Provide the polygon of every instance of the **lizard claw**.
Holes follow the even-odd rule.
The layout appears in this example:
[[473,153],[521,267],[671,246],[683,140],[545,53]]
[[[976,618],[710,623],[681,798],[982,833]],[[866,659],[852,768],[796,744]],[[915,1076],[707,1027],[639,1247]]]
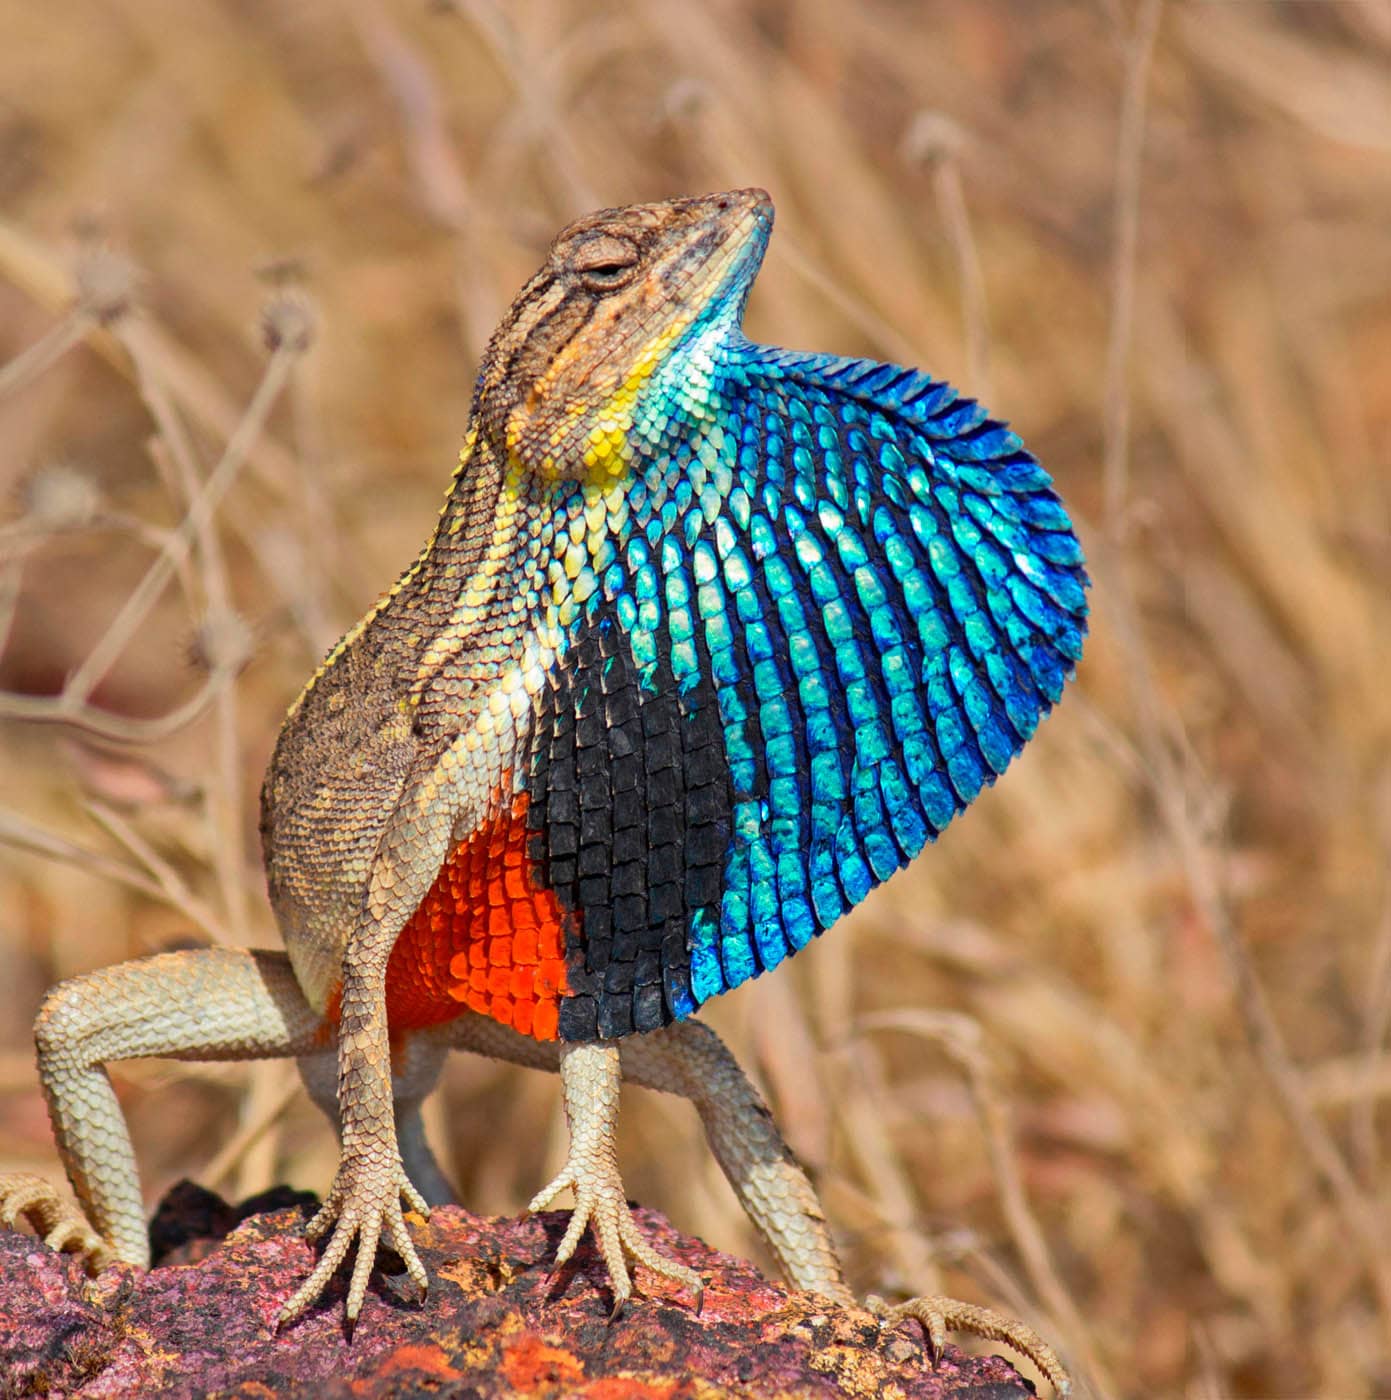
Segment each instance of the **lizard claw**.
[[407,1230],[401,1204],[403,1197],[408,1207],[428,1219],[429,1207],[407,1177],[399,1161],[390,1170],[371,1158],[346,1155],[328,1197],[306,1228],[306,1238],[314,1242],[333,1229],[328,1243],[314,1270],[281,1310],[276,1323],[278,1329],[297,1319],[316,1300],[356,1242],[357,1250],[345,1309],[349,1325],[356,1321],[365,1297],[379,1242],[384,1235],[404,1262],[407,1272],[423,1296],[428,1290],[428,1277]]
[[1059,1400],[1065,1400],[1071,1391],[1071,1379],[1053,1350],[1029,1325],[991,1309],[939,1295],[920,1296],[892,1306],[872,1294],[865,1302],[869,1311],[889,1327],[906,1318],[914,1319],[924,1327],[934,1366],[942,1353],[949,1329],[1004,1343],[1033,1363],[1051,1384]]
[[114,1261],[116,1256],[109,1245],[94,1229],[79,1209],[42,1177],[31,1173],[12,1173],[0,1176],[0,1223],[13,1228],[21,1218],[27,1221],[54,1252],[70,1252],[79,1254],[88,1273],[95,1275]]
[[633,1291],[626,1255],[658,1274],[692,1289],[698,1314],[703,1300],[704,1280],[692,1270],[660,1254],[643,1237],[633,1219],[616,1165],[611,1162],[586,1160],[586,1153],[577,1160],[574,1151],[561,1172],[529,1202],[528,1213],[545,1210],[562,1191],[572,1189],[577,1200],[553,1263],[553,1270],[570,1260],[587,1225],[593,1227],[599,1251],[611,1278],[615,1299],[610,1323],[620,1316]]

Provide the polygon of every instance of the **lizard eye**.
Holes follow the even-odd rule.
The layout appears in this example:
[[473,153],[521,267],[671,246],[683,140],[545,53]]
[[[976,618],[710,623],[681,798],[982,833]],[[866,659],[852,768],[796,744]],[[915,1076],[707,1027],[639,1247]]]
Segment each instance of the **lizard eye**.
[[604,235],[588,241],[575,250],[570,265],[585,286],[594,291],[603,293],[625,285],[634,274],[638,261],[638,250],[630,241],[609,235]]
[[610,263],[584,269],[582,275],[587,283],[600,287],[610,287],[618,285],[631,273],[632,264]]

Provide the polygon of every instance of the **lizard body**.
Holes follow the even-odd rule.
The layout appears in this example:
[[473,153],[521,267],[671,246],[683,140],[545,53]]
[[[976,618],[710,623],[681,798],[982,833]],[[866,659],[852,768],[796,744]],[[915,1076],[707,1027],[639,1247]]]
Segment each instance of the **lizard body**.
[[[1012,433],[943,384],[906,368],[757,346],[740,333],[743,305],[767,245],[773,208],[758,190],[590,214],[563,231],[493,337],[479,373],[465,449],[434,534],[414,563],[331,653],[289,712],[266,776],[261,817],[269,890],[289,954],[171,954],[64,984],[39,1017],[40,1054],[60,1148],[102,1249],[141,1262],[139,1198],[127,1139],[109,1147],[94,1041],[107,1060],[134,1053],[299,1056],[313,1093],[341,1121],[341,1167],[310,1235],[332,1232],[317,1269],[285,1307],[287,1320],[305,1309],[356,1243],[348,1316],[356,1316],[383,1232],[425,1287],[400,1206],[448,1197],[414,1112],[447,1048],[459,1046],[561,1070],[573,1140],[566,1168],[532,1206],[572,1185],[578,1202],[560,1257],[593,1222],[620,1301],[629,1291],[624,1252],[699,1290],[699,1279],[652,1252],[628,1218],[611,1142],[621,1074],[692,1097],[739,1195],[798,1285],[848,1298],[814,1193],[727,1051],[689,1019],[708,999],[778,965],[915,856],[1021,749],[1079,659],[1086,612],[1081,552],[1049,479]],[[212,1031],[93,1033],[92,1010],[192,986]]]

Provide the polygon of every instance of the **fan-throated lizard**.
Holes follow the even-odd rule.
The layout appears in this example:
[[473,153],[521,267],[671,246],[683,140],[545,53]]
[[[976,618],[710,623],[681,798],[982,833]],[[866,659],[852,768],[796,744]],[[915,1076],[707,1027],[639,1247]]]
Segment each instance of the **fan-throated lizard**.
[[[852,1304],[816,1194],[753,1088],[718,1037],[691,1018],[705,1002],[791,957],[914,857],[1007,766],[1055,702],[1081,653],[1086,609],[1082,553],[1049,478],[1012,433],[948,386],[909,368],[755,345],[741,334],[742,309],[769,239],[773,207],[763,191],[747,190],[592,213],[563,230],[493,336],[479,372],[462,456],[436,529],[417,559],[329,655],[288,713],[264,783],[261,822],[269,890],[287,952],[187,950],[143,958],[63,983],[47,996],[36,1025],[41,1073],[59,1149],[86,1222],[34,1176],[0,1180],[0,1214],[29,1216],[57,1246],[147,1266],[148,1246],[133,1149],[104,1064],[143,1055],[205,1060],[297,1056],[312,1095],[341,1126],[340,1167],[308,1236],[329,1238],[317,1266],[284,1306],[282,1323],[300,1316],[356,1247],[346,1314],[357,1317],[383,1235],[423,1291],[428,1283],[402,1212],[452,1198],[423,1136],[419,1108],[452,1047],[560,1072],[571,1138],[565,1169],[530,1204],[538,1210],[569,1186],[577,1201],[558,1261],[592,1224],[619,1304],[631,1294],[626,1255],[701,1295],[702,1279],[649,1246],[630,1217],[613,1145],[621,1079],[690,1097],[732,1186],[793,1285]],[[939,1341],[948,1324],[1009,1340],[1062,1374],[1029,1330],[950,1299],[903,1303]]]

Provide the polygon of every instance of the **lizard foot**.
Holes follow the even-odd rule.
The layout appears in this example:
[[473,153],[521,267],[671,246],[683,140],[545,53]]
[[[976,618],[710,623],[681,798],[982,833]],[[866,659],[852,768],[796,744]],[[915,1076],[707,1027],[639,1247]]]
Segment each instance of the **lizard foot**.
[[108,1244],[92,1227],[79,1208],[49,1183],[37,1175],[23,1172],[0,1175],[0,1223],[13,1228],[22,1217],[41,1236],[47,1246],[57,1252],[72,1252],[81,1256],[87,1272],[94,1275],[115,1261],[115,1254]]
[[319,1296],[356,1241],[357,1249],[345,1312],[350,1325],[356,1320],[363,1303],[380,1238],[384,1235],[405,1264],[408,1274],[423,1294],[428,1290],[428,1278],[405,1224],[400,1200],[427,1219],[430,1208],[408,1179],[398,1157],[390,1166],[370,1154],[349,1153],[345,1150],[331,1192],[306,1229],[306,1238],[314,1242],[334,1227],[329,1242],[313,1272],[283,1308],[276,1322],[279,1328],[298,1318]]
[[597,1162],[586,1155],[577,1156],[573,1149],[565,1167],[527,1206],[530,1214],[545,1210],[565,1188],[574,1190],[576,1203],[565,1234],[557,1250],[554,1263],[557,1268],[571,1258],[587,1225],[593,1226],[599,1250],[610,1275],[615,1299],[611,1320],[616,1319],[633,1292],[625,1254],[661,1276],[669,1278],[693,1290],[698,1314],[703,1300],[704,1281],[698,1273],[662,1255],[643,1238],[632,1216],[615,1162]]
[[617,1047],[595,1043],[571,1045],[563,1052],[560,1066],[570,1141],[565,1167],[529,1204],[529,1213],[545,1209],[564,1189],[574,1189],[576,1205],[556,1256],[556,1266],[570,1259],[586,1226],[592,1223],[601,1254],[613,1284],[615,1301],[612,1317],[616,1318],[633,1291],[624,1251],[656,1273],[691,1288],[699,1312],[705,1283],[697,1273],[661,1255],[643,1238],[631,1216],[617,1163],[615,1137],[621,1074]]
[[1051,1347],[1027,1324],[990,1309],[940,1295],[916,1297],[899,1304],[889,1304],[874,1295],[865,1300],[867,1308],[887,1326],[908,1318],[914,1319],[923,1326],[934,1361],[941,1355],[949,1329],[1004,1343],[1033,1363],[1052,1385],[1059,1400],[1064,1400],[1071,1392],[1071,1379]]

